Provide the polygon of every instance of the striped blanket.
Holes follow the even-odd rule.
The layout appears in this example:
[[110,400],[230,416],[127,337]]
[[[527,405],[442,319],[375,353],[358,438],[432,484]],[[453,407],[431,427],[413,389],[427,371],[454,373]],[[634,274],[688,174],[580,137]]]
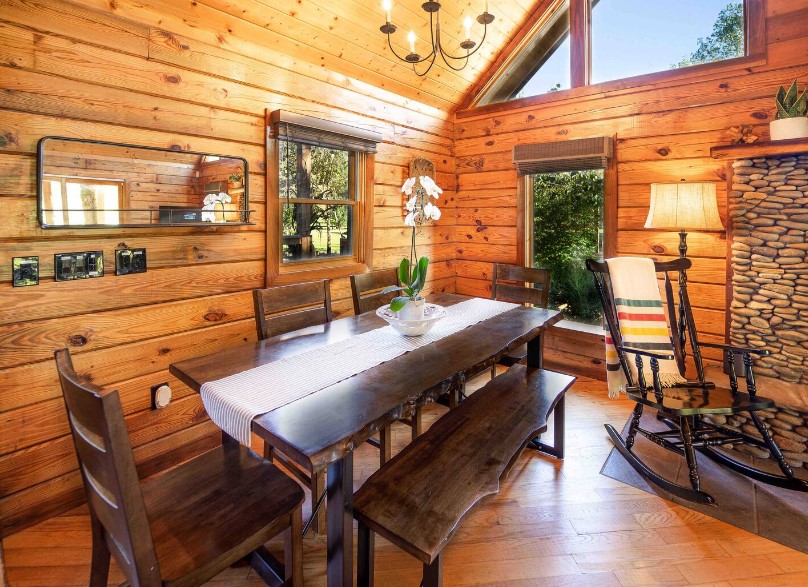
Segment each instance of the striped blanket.
[[[606,260],[608,265],[614,299],[623,345],[645,350],[659,351],[673,354],[673,349],[652,259],[632,257],[621,257]],[[627,381],[620,364],[613,340],[607,331],[606,342],[607,380],[609,397],[616,398],[625,387]],[[675,360],[660,361],[660,379],[665,388],[687,381],[681,376]],[[648,385],[651,381],[650,358],[643,357],[643,369]],[[629,365],[636,380],[635,354],[627,354]]]

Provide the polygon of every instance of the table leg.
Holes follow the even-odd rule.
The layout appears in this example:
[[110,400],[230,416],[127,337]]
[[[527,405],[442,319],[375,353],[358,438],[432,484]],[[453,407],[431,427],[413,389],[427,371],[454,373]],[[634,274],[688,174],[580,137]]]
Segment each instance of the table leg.
[[349,587],[353,585],[353,454],[349,452],[346,456],[328,466],[327,473],[327,587]]
[[541,333],[527,343],[527,364],[529,367],[542,368],[543,364],[543,338]]

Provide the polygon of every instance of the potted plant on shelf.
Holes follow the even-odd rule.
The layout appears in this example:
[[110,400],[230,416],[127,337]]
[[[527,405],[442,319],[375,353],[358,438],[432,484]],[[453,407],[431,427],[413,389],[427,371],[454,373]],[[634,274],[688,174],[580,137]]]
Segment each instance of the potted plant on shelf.
[[201,216],[202,221],[207,222],[221,222],[236,221],[238,216],[235,204],[231,203],[232,199],[227,193],[221,192],[217,194],[208,194],[203,201],[203,206]]
[[439,220],[441,212],[431,199],[437,200],[442,191],[430,176],[418,176],[408,178],[400,189],[406,196],[411,196],[405,204],[406,214],[404,223],[411,228],[410,258],[403,258],[398,269],[398,278],[401,285],[396,285],[385,288],[382,293],[399,291],[403,294],[393,298],[389,307],[402,320],[421,320],[424,316],[424,298],[419,295],[425,284],[429,262],[427,257],[418,258],[416,250],[416,238],[419,227],[431,220]]
[[776,112],[775,119],[770,124],[770,135],[772,141],[802,138],[808,137],[808,119],[805,115],[808,111],[808,87],[800,96],[796,79],[787,92],[781,85],[776,96]]
[[239,189],[243,187],[243,174],[240,168],[235,172],[228,176],[228,187],[231,189]]

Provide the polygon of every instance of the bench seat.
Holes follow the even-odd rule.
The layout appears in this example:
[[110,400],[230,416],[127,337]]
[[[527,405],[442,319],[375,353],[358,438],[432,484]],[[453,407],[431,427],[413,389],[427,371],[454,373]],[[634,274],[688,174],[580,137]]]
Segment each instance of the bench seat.
[[527,444],[546,429],[548,417],[575,380],[572,376],[516,364],[471,395],[370,477],[354,495],[354,515],[360,523],[360,532],[358,582],[360,586],[373,584],[373,533],[379,534],[423,562],[425,571],[424,586],[440,585],[440,554],[450,539],[464,515],[485,497],[498,492],[500,483]]

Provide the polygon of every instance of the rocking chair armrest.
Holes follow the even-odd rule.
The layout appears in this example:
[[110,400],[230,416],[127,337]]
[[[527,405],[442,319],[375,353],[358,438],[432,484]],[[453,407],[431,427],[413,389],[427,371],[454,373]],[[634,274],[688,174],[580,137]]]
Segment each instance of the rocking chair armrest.
[[705,342],[699,341],[700,346],[719,349],[726,351],[731,351],[736,353],[749,354],[754,354],[760,356],[767,356],[771,354],[770,349],[761,349],[737,346],[735,345],[724,344]]
[[625,346],[618,346],[617,349],[625,353],[630,353],[660,360],[673,360],[674,356],[672,353],[652,351]]

